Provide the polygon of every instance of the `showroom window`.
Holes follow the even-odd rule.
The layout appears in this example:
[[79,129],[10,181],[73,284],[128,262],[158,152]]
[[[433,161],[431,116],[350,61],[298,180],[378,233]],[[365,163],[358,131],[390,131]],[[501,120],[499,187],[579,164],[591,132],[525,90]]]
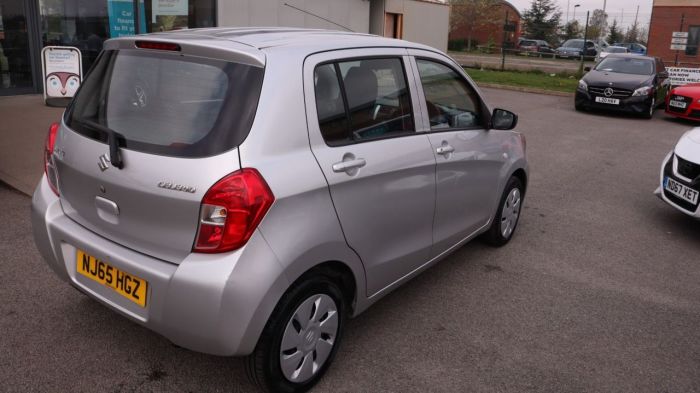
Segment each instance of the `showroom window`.
[[[135,34],[134,11],[134,1],[130,0],[40,0],[42,46],[52,45],[77,47],[82,53],[84,73],[88,70],[101,50],[103,43],[106,39]],[[215,26],[215,0],[141,0],[139,31],[142,33],[175,30],[184,28],[211,27]]]

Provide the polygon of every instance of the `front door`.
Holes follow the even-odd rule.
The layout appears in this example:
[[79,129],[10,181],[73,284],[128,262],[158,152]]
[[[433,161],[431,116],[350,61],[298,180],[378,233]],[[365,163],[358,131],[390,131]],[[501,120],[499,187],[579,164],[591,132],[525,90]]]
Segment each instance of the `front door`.
[[368,296],[373,295],[428,262],[432,241],[432,228],[435,199],[435,160],[427,135],[416,133],[415,98],[409,88],[414,82],[407,77],[406,51],[402,49],[361,50],[332,52],[312,57],[305,66],[305,91],[315,93],[307,96],[307,109],[309,129],[312,150],[328,182],[332,199],[348,244],[361,258],[366,270]]
[[34,88],[31,57],[30,30],[29,26],[27,1],[21,0],[0,0],[0,95],[18,94],[34,92]]
[[437,161],[436,184],[436,206],[434,226],[434,244],[431,256],[437,256],[473,234],[488,224],[497,198],[500,174],[506,160],[503,156],[501,132],[487,130],[487,112],[478,94],[465,77],[443,59],[431,53],[412,51],[416,55],[415,66],[422,86],[418,90],[425,107],[429,124],[425,125]]

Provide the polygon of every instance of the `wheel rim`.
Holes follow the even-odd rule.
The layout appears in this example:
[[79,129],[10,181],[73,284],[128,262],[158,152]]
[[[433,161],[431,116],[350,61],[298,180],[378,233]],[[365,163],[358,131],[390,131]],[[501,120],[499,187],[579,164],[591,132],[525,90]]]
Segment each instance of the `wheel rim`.
[[521,199],[521,195],[518,188],[513,188],[507,196],[502,208],[501,219],[501,233],[504,238],[509,238],[512,234],[518,219],[520,211]]
[[336,303],[330,296],[323,294],[316,294],[306,299],[296,310],[288,322],[283,334],[280,350],[280,363],[283,374],[287,380],[297,383],[302,383],[312,378],[318,372],[328,359],[335,344],[338,328],[339,318]]
[[653,97],[651,103],[649,113],[650,117],[653,116],[654,111],[655,107],[655,100]]

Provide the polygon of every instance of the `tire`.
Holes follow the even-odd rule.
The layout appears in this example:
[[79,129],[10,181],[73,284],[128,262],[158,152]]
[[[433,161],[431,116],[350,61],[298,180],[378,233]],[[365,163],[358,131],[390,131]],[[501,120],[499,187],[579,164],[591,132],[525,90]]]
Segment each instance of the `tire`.
[[645,119],[649,119],[653,118],[653,115],[656,108],[656,105],[655,98],[652,98],[652,100],[647,111],[643,114],[643,116]]
[[575,110],[579,112],[583,111],[586,109],[583,106],[577,103],[575,103]]
[[[498,210],[490,227],[484,235],[484,240],[489,244],[495,247],[500,247],[508,243],[512,238],[518,224],[524,198],[524,190],[522,182],[519,178],[512,176],[507,183],[499,203]],[[504,229],[507,221],[509,222],[507,231]]]
[[[331,364],[339,346],[346,318],[346,302],[338,285],[330,278],[321,274],[314,274],[293,285],[280,300],[267,323],[253,353],[246,358],[246,371],[251,382],[263,391],[293,393],[307,391],[317,383]],[[334,321],[336,331],[334,337],[327,332],[333,330]],[[317,366],[315,362],[325,356],[325,360]],[[283,340],[288,348],[282,349]],[[296,372],[298,381],[292,379]],[[283,355],[289,360],[283,363]],[[319,367],[314,373],[313,366]],[[305,326],[311,321],[313,326]],[[307,312],[311,313],[310,317],[306,317]],[[332,340],[330,348],[327,343]]]

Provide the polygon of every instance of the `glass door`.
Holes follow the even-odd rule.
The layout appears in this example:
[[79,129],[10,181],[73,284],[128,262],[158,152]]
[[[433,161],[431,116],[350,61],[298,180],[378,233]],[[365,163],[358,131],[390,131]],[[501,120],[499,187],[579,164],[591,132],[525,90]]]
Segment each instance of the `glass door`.
[[0,95],[34,92],[33,69],[31,57],[30,32],[25,1],[21,0],[0,0]]

